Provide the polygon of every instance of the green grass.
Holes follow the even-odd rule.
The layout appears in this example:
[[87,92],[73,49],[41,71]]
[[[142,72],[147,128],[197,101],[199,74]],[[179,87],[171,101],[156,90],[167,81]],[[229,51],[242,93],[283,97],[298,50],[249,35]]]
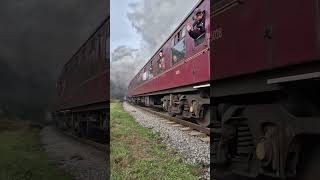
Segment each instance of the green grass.
[[31,128],[28,123],[0,120],[0,180],[5,180],[69,180],[73,178],[71,176],[66,174],[63,170],[58,168],[57,165],[49,161],[47,156],[44,150],[41,145],[39,133],[40,130],[35,128]]
[[120,104],[115,102],[111,104],[111,179],[198,179],[198,176],[202,168],[200,165],[189,165],[183,162],[181,157],[172,149],[167,149],[165,145],[161,143],[159,135],[154,133],[150,130],[142,127],[126,112],[125,112]]

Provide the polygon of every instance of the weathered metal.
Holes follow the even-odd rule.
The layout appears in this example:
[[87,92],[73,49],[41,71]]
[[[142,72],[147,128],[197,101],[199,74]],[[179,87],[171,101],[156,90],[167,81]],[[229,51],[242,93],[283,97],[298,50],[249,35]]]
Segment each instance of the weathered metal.
[[109,34],[109,18],[107,18],[70,59],[64,66],[58,79],[56,88],[57,92],[55,103],[54,115],[57,126],[74,133],[75,135],[97,140],[96,141],[104,143],[108,141],[108,132],[107,128],[109,101],[109,89],[108,85],[109,79],[109,58],[106,49]]

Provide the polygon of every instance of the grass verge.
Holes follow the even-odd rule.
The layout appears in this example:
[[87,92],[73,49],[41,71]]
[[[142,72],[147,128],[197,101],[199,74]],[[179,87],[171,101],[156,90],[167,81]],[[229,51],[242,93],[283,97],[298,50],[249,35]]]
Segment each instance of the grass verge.
[[54,163],[49,161],[45,152],[41,145],[39,133],[41,131],[37,128],[32,128],[28,123],[24,122],[9,121],[5,120],[0,120],[0,179],[3,180],[57,180],[55,179],[64,180],[69,180],[73,178],[64,172],[60,169]]
[[191,165],[184,163],[182,159],[174,150],[166,148],[161,142],[158,134],[153,133],[150,129],[143,128],[128,113],[124,111],[120,103],[113,102],[110,109],[111,115],[110,121],[111,127],[111,178],[114,179],[198,179],[198,176],[201,171],[201,166]]

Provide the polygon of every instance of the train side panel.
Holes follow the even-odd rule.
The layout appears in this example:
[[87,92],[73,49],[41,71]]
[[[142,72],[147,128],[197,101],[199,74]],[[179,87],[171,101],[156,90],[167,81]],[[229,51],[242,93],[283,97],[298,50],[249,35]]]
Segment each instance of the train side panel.
[[252,0],[246,0],[242,2],[229,0],[222,0],[214,5],[215,11],[213,18],[213,26],[214,40],[213,47],[214,55],[212,64],[213,70],[213,80],[228,78],[265,71],[297,64],[306,63],[320,59],[319,48],[319,42],[320,38],[319,33],[320,28],[319,23],[319,0],[304,1],[294,0],[285,0],[281,1],[273,0],[262,0],[258,1]]
[[60,110],[68,109],[76,107],[85,106],[85,105],[98,103],[105,102],[109,99],[109,91],[107,87],[107,72],[105,72],[85,82],[76,89],[74,89],[73,93],[60,99],[60,101],[59,106],[56,108]]
[[299,1],[301,0],[285,0],[279,1],[273,0],[271,5],[272,11],[272,31],[271,35],[272,61],[272,67],[275,68],[281,67],[289,65],[298,64],[320,59],[319,52],[319,43],[320,37],[318,33],[320,29],[319,26],[319,1],[317,0]]
[[319,179],[319,161],[319,146],[316,142],[320,134],[320,98],[319,94],[320,88],[320,53],[319,49],[320,31],[320,0],[303,1],[299,0],[240,0],[218,0],[213,2],[212,31],[213,40],[211,57],[212,77],[210,92],[210,96],[214,103],[210,104],[215,111],[212,117],[214,128],[212,132],[214,136],[213,146],[214,150],[211,155],[215,164],[215,175],[217,179],[226,179],[230,176],[244,176],[259,179],[264,175],[268,179],[278,178],[283,179]]
[[55,120],[56,126],[61,129],[68,131],[78,136],[88,138],[102,143],[106,143],[108,139],[108,126],[109,90],[108,86],[109,72],[109,62],[107,49],[107,44],[109,33],[109,18],[107,18],[70,59],[65,65],[58,79],[57,86],[56,106],[52,114]]
[[61,110],[70,109],[76,107],[95,103],[100,102],[106,102],[109,95],[107,85],[107,74],[106,49],[106,34],[108,24],[103,24],[66,64],[61,72],[57,85],[58,97],[57,96],[56,110]]
[[268,12],[266,8],[268,6],[269,0],[247,0],[240,4],[239,1],[223,0],[215,4],[214,8],[216,9],[213,15],[212,29],[214,34],[213,39],[214,43],[212,48],[213,52],[212,64],[213,70],[213,79],[219,79],[236,76],[243,74],[256,72],[270,68],[270,52],[268,48],[268,41],[264,35],[266,27],[268,23]]
[[[155,77],[150,80],[140,83],[141,84],[132,83],[128,90],[128,96],[134,96],[164,90],[172,89],[190,85],[202,83],[210,81],[210,61],[209,52],[210,28],[210,1],[203,1],[198,7],[206,11],[206,29],[205,38],[203,42],[195,47],[195,42],[186,32],[185,41],[185,45],[186,49],[185,56],[178,64],[172,65],[171,60],[171,45],[172,37],[164,44],[162,48],[164,51],[166,62],[165,61],[166,70],[160,74],[153,73]],[[177,30],[176,33],[183,28],[188,23],[192,24],[193,22],[191,15]]]

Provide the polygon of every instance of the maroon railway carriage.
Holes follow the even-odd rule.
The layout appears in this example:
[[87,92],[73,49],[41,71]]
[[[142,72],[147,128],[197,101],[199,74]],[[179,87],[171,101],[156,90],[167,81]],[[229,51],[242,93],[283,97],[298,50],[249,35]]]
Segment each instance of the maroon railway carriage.
[[[254,177],[261,175],[272,177],[306,179],[319,179],[319,153],[320,115],[320,86],[319,82],[320,68],[320,0],[314,0],[213,0],[211,6],[212,41],[210,46],[213,51],[211,58],[211,93],[213,130],[211,136],[215,147],[212,156],[216,169],[215,175],[232,174]],[[226,176],[221,176],[221,179],[226,179]]]
[[[320,132],[320,97],[318,93],[320,89],[319,79],[320,75],[320,4],[319,0],[304,1],[298,0],[213,0],[210,5],[208,1],[200,1],[197,6],[207,10],[211,6],[211,12],[206,14],[206,26],[205,41],[198,46],[183,30],[187,22],[191,22],[191,14],[182,23],[130,83],[128,90],[128,99],[133,102],[149,106],[160,106],[173,114],[196,118],[201,125],[212,124],[211,138],[214,146],[212,154],[215,170],[213,175],[225,180],[238,175],[260,178],[260,174],[268,177],[305,179],[318,179],[320,145],[318,140]],[[172,64],[172,57],[180,43],[179,32],[181,32],[184,55],[180,62],[176,64]],[[163,49],[165,56],[165,71],[159,70],[157,54]],[[209,39],[212,54],[208,46]],[[208,57],[211,53],[210,62]],[[208,95],[211,97],[209,102]]]
[[[148,106],[152,106],[161,107],[173,115],[181,115],[190,118],[195,118],[200,125],[208,126],[210,121],[208,110],[209,104],[210,58],[209,44],[210,32],[210,0],[202,0],[194,7],[205,11],[205,33],[196,39],[190,37],[186,29],[188,23],[193,24],[193,10],[188,15],[153,56],[133,79],[128,88],[127,98],[131,101]],[[160,59],[158,55],[162,51],[164,59]]]
[[57,125],[61,128],[73,131],[77,135],[92,138],[101,141],[106,141],[107,125],[109,101],[109,89],[108,85],[109,77],[109,61],[108,56],[109,48],[106,47],[109,35],[109,19],[108,17],[91,36],[70,59],[63,68],[57,82],[57,92],[56,105],[54,115]]

